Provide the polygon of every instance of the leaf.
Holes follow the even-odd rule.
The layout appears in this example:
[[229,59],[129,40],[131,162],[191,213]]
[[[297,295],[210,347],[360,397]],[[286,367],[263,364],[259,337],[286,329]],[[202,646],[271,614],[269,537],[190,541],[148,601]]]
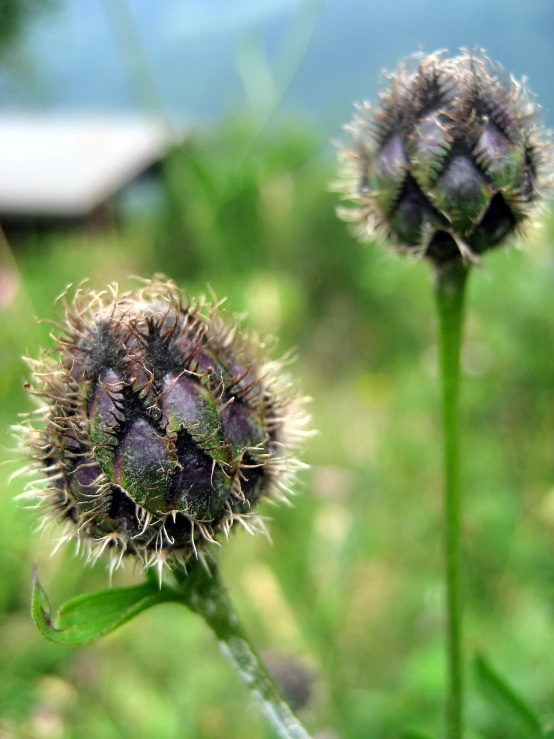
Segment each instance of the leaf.
[[79,596],[65,603],[54,616],[46,593],[39,581],[36,565],[33,577],[31,611],[37,627],[46,638],[55,643],[66,646],[78,646],[86,644],[114,630],[143,611],[159,603],[176,600],[176,593],[167,587],[161,589],[151,582],[127,588],[109,589]]
[[524,732],[525,737],[531,739],[545,739],[546,735],[539,719],[532,708],[527,702],[490,664],[483,655],[477,655],[474,662],[474,669],[477,680],[477,685],[481,695],[496,711],[498,717],[506,725]]
[[421,731],[408,729],[403,731],[401,735],[401,739],[436,739],[432,735]]

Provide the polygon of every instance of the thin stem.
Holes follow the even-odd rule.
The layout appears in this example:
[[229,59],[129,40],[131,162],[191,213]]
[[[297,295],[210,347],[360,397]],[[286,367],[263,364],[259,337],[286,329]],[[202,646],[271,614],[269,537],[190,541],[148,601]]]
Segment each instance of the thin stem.
[[460,261],[442,268],[438,271],[435,291],[439,323],[439,359],[442,390],[442,409],[444,452],[444,544],[447,620],[447,654],[448,664],[447,739],[461,739],[463,727],[463,657],[462,598],[460,578],[460,544],[461,510],[459,452],[459,407],[460,357],[463,319],[464,291],[468,270]]
[[229,598],[215,565],[209,575],[199,562],[195,564],[186,575],[179,570],[174,573],[181,585],[182,601],[192,610],[202,617],[210,627],[219,641],[221,649],[234,666],[238,673],[260,705],[264,713],[281,739],[311,739],[309,735],[297,718],[279,690],[242,626]]

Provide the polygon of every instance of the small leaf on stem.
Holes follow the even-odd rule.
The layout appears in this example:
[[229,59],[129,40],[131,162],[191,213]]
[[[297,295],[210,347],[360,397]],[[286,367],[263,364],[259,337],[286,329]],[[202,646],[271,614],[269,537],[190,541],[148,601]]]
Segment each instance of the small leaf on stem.
[[72,599],[61,606],[57,613],[53,614],[47,594],[39,582],[36,565],[33,577],[31,611],[37,627],[47,639],[57,644],[67,646],[82,646],[114,630],[148,608],[162,602],[167,602],[175,599],[175,592],[168,587],[161,588],[149,582],[134,587],[108,589],[82,595]]

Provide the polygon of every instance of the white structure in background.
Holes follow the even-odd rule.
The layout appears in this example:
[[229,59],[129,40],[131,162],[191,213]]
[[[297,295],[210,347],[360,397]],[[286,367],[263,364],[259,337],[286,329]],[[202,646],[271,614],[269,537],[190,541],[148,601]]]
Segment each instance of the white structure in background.
[[104,222],[110,213],[112,200],[128,185],[161,161],[170,148],[184,139],[182,132],[178,134],[162,122],[143,118],[119,117],[39,115],[30,116],[0,115],[0,224],[6,221],[66,221],[85,224],[89,222]]

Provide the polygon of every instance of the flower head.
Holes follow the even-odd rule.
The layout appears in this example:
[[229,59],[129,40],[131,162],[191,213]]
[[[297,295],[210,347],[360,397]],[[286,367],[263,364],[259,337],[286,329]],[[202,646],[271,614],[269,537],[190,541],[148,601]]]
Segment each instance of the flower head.
[[237,521],[250,530],[260,529],[261,520],[251,512],[260,498],[286,494],[301,464],[294,456],[308,420],[304,401],[283,369],[283,362],[269,360],[267,347],[255,337],[241,333],[236,323],[223,320],[219,304],[201,300],[184,302],[176,286],[161,277],[131,292],[119,293],[115,285],[102,292],[80,287],[71,301],[62,297],[63,319],[55,338],[56,347],[29,361],[33,374],[29,389],[40,401],[41,409],[18,429],[41,476],[30,483],[25,495],[34,500],[47,521],[54,519],[65,522],[64,540],[78,539],[93,561],[107,549],[116,567],[127,553],[137,555],[145,567],[162,566],[167,560],[185,563],[190,555],[203,556],[204,546],[222,531],[225,535]]
[[382,234],[403,250],[428,257],[439,265],[464,257],[472,260],[519,231],[537,210],[550,183],[550,170],[553,160],[549,136],[537,118],[537,107],[524,85],[507,76],[484,55],[464,52],[452,59],[439,52],[429,55],[418,55],[388,76],[388,89],[381,92],[378,106],[365,102],[357,107],[358,113],[347,129],[352,137],[350,145],[340,150],[342,182],[337,187],[355,207],[339,209],[339,215],[353,224],[358,235],[366,240]]

